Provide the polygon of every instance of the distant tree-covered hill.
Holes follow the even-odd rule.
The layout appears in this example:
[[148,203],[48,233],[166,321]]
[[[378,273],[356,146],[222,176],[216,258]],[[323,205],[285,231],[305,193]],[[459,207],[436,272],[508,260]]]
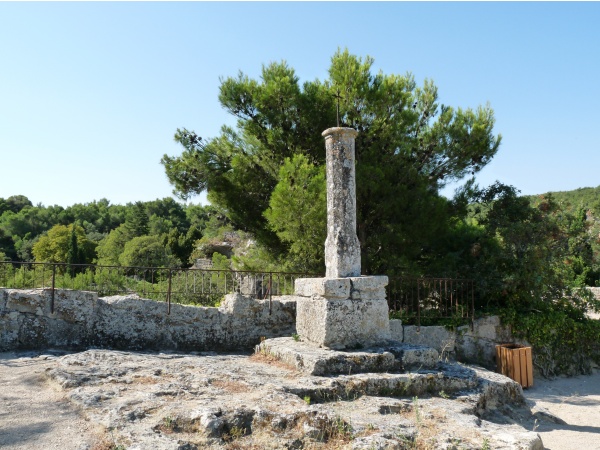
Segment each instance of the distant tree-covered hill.
[[[592,213],[595,218],[600,218],[600,186],[594,188],[590,187],[579,188],[571,191],[565,191],[551,192],[543,195],[551,194],[553,198],[561,207],[564,210],[571,213],[575,213],[580,210],[583,209]],[[538,195],[536,196],[527,196],[534,201],[541,196]]]
[[113,205],[106,199],[83,204],[76,204],[68,207],[35,205],[24,195],[16,195],[6,198],[0,198],[0,260],[49,262],[96,263],[104,265],[188,266],[194,258],[211,256],[198,251],[196,243],[203,238],[201,245],[216,239],[228,229],[228,221],[223,212],[212,206],[188,205],[179,203],[171,198],[158,199],[153,201],[129,203],[125,205]]

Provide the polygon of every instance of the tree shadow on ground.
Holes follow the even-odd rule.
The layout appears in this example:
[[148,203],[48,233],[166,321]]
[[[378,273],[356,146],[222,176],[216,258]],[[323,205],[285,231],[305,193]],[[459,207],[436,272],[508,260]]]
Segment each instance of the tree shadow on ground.
[[[34,441],[43,442],[43,436],[52,431],[52,424],[49,422],[39,422],[27,426],[17,427],[2,427],[0,430],[0,448],[7,446],[16,445],[18,444],[22,446],[25,442]],[[32,444],[32,448],[36,448]]]

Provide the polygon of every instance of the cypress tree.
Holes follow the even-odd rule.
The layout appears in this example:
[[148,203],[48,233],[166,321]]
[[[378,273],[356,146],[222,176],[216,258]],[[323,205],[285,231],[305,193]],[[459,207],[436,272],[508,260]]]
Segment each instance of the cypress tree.
[[79,263],[81,253],[78,248],[77,238],[76,231],[76,224],[71,224],[71,231],[68,243],[66,260],[67,266],[67,270],[69,273],[73,273],[75,269],[71,266]]

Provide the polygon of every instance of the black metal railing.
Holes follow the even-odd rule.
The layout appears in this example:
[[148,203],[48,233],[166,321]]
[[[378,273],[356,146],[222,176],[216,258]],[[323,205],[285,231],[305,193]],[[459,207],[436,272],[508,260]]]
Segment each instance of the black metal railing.
[[261,272],[203,269],[197,269],[79,265],[60,263],[0,262],[0,287],[23,289],[51,289],[51,312],[54,310],[55,289],[70,289],[96,292],[100,296],[131,294],[137,294],[142,297],[167,302],[169,314],[171,303],[190,304],[205,306],[216,306],[225,294],[238,293],[260,299],[269,299],[269,311],[273,295],[293,294],[295,278],[316,276],[311,274],[275,272]]
[[[136,294],[143,298],[166,301],[168,314],[172,303],[187,304],[203,306],[216,306],[226,294],[238,293],[260,299],[269,299],[269,312],[272,306],[272,296],[294,294],[294,283],[297,278],[312,277],[322,277],[322,275],[299,273],[238,271],[230,270],[84,265],[71,265],[64,263],[0,262],[0,287],[22,289],[49,289],[51,293],[50,310],[54,312],[55,289],[68,289],[96,292],[100,296]],[[444,278],[419,278],[401,277],[390,279],[386,291],[391,317],[402,319],[404,323],[420,325],[443,319],[458,321],[466,319],[472,322],[474,315],[475,284],[473,280]]]
[[473,280],[467,279],[439,278],[422,278],[401,277],[397,278],[390,278],[387,288],[387,297],[391,316],[402,319],[404,323],[420,326],[423,324],[440,323],[440,319],[446,319],[446,323],[461,323],[468,321],[472,324],[474,318],[475,284]]

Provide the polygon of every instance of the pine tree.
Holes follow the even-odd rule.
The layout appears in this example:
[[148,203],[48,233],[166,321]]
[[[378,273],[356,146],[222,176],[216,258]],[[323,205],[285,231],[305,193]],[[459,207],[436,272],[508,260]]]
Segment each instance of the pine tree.
[[[328,80],[300,83],[293,69],[284,62],[264,65],[260,81],[242,75],[222,80],[219,99],[222,106],[238,119],[238,130],[223,126],[221,136],[205,141],[192,131],[178,129],[175,138],[184,148],[182,156],[162,158],[168,178],[182,198],[207,190],[211,203],[227,212],[235,227],[252,233],[258,242],[273,254],[289,259],[300,241],[309,239],[310,229],[299,224],[274,225],[265,213],[270,208],[272,218],[283,217],[287,211],[276,211],[273,195],[282,179],[280,168],[296,155],[302,155],[317,168],[325,164],[325,147],[321,132],[336,125],[354,128],[359,132],[356,141],[357,233],[361,246],[363,273],[387,273],[419,263],[423,248],[448,224],[448,201],[437,193],[447,183],[478,172],[490,161],[498,149],[501,138],[493,134],[494,114],[489,105],[472,110],[439,105],[436,85],[428,80],[419,88],[411,75],[388,75],[372,72],[373,59],[356,57],[347,51],[338,51],[332,58]],[[308,189],[293,193],[298,202],[315,203],[320,194]],[[287,213],[289,222],[303,221],[304,217]],[[293,241],[286,240],[294,233]]]
[[149,231],[149,218],[144,203],[140,201],[134,203],[131,209],[131,212],[125,223],[125,227],[128,232],[132,237],[136,237],[148,235]]

